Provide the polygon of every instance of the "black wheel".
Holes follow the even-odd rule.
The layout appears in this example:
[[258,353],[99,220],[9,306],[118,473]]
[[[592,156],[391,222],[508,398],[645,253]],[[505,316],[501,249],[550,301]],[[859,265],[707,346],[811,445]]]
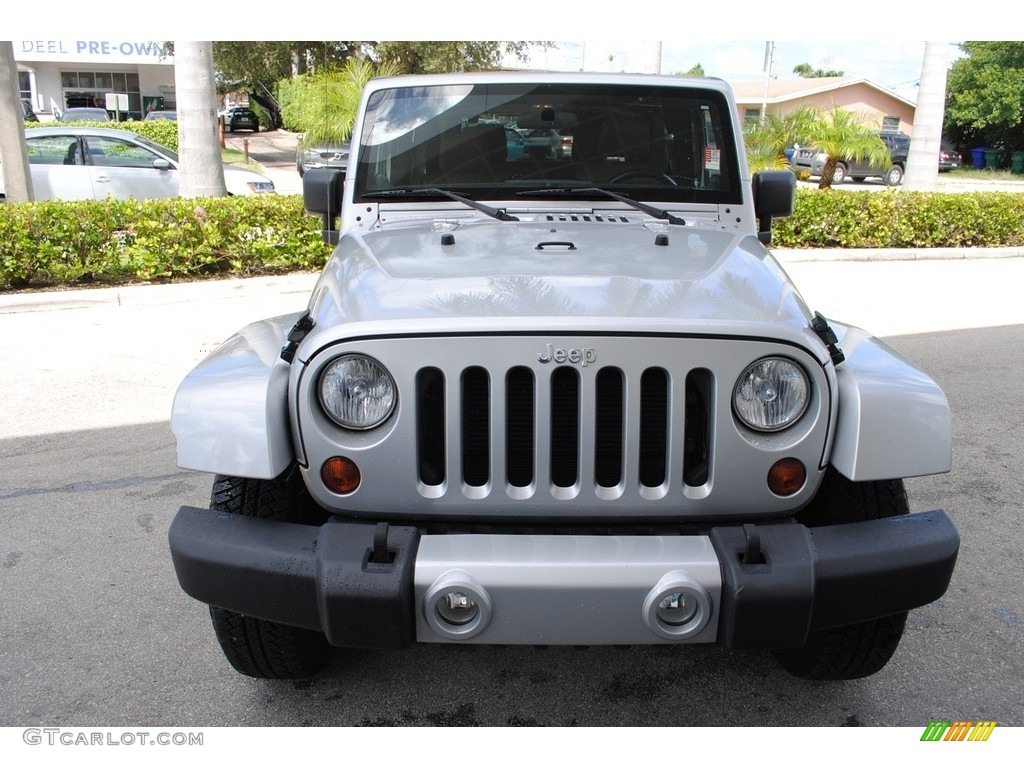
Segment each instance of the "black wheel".
[[897,186],[901,184],[903,179],[904,173],[903,168],[897,165],[894,165],[889,169],[884,178],[886,185],[891,186]]
[[[773,655],[788,672],[801,678],[817,680],[847,680],[865,677],[880,671],[894,654],[903,634],[907,611],[855,625],[811,632],[802,648],[773,650]],[[855,522],[892,517],[907,514],[909,510],[906,492],[902,480],[852,482],[830,467],[815,498],[798,517],[799,521],[811,527]]]
[[621,183],[632,179],[641,178],[657,180],[673,186],[677,186],[677,182],[670,176],[662,172],[649,169],[636,169],[624,172],[610,179],[608,183]]
[[832,184],[838,184],[843,183],[847,177],[847,167],[841,162],[837,164],[833,173],[833,177]]
[[[210,612],[216,637],[226,658],[238,672],[252,677],[278,679],[300,679],[312,676],[330,662],[332,650],[323,633],[247,616],[211,605]],[[292,522],[313,523],[322,521],[323,514],[310,499],[297,471],[290,470],[273,480],[261,480],[217,475],[213,485],[211,509],[260,518]]]

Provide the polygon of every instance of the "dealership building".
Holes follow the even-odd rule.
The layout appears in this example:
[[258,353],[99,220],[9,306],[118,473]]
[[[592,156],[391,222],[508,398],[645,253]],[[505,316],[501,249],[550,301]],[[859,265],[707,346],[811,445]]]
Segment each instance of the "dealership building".
[[175,93],[173,55],[164,49],[164,42],[120,39],[105,40],[41,40],[13,41],[14,57],[17,64],[19,85],[22,98],[28,99],[41,121],[53,120],[65,109],[73,107],[111,106],[111,117],[118,118],[112,109],[124,104],[127,95],[127,114],[121,113],[120,118],[140,118],[150,109],[175,109]]

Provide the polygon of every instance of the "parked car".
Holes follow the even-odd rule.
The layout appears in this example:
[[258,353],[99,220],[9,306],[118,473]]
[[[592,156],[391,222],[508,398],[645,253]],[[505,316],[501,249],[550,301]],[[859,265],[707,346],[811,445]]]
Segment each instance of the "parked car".
[[953,170],[962,166],[962,158],[951,143],[943,139],[940,144],[939,165],[938,170],[941,172]]
[[89,122],[111,122],[110,117],[106,110],[102,108],[67,108],[59,116],[58,121],[62,123]]
[[224,120],[225,126],[229,132],[233,132],[239,129],[246,129],[255,132],[259,132],[259,123],[257,115],[252,109],[245,107],[233,107],[226,110],[224,114]]
[[[884,166],[874,166],[866,162],[859,162],[849,159],[841,159],[837,165],[833,175],[833,184],[840,184],[848,178],[859,183],[869,177],[881,177],[888,186],[898,186],[903,181],[910,144],[910,136],[901,132],[880,132],[879,136],[889,149],[891,162]],[[794,153],[791,163],[794,170],[807,172],[811,177],[820,177],[827,159],[826,153],[814,148],[801,148]]]
[[308,168],[339,168],[343,170],[347,169],[349,154],[349,146],[343,143],[329,144],[322,145],[318,144],[306,145],[300,139],[296,151],[296,168],[301,178]]
[[146,114],[144,119],[148,121],[165,120],[176,121],[176,111],[172,110],[155,110]]
[[26,122],[39,122],[38,118],[33,109],[29,100],[22,98],[21,103],[23,115],[23,120]]
[[[93,127],[58,126],[25,129],[25,134],[35,199],[102,199],[110,197],[122,199],[168,198],[179,196],[178,155],[173,151],[137,134],[122,130]],[[225,166],[225,182],[230,195],[245,195],[275,192],[273,182],[259,173],[233,166]],[[0,180],[0,197],[5,192]]]
[[522,160],[529,157],[527,141],[523,134],[514,128],[506,126],[504,128],[506,139],[506,159],[510,161]]

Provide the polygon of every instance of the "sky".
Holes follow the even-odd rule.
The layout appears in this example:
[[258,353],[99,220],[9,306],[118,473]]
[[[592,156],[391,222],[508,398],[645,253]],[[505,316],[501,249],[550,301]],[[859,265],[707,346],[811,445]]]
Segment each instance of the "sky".
[[14,38],[106,39],[117,33],[156,39],[297,39],[311,36],[369,40],[423,39],[446,40],[548,40],[557,46],[534,56],[530,66],[555,70],[657,72],[659,41],[648,39],[660,35],[660,73],[675,74],[701,63],[706,74],[729,80],[763,79],[766,40],[775,41],[775,77],[789,78],[795,65],[808,62],[814,68],[839,70],[915,98],[925,40],[950,40],[949,62],[957,57],[959,39],[1011,39],[1024,37],[1024,3],[1002,7],[995,24],[990,14],[971,14],[949,0],[902,0],[899,25],[891,25],[891,2],[859,0],[854,7],[835,3],[812,4],[804,0],[729,0],[720,3],[690,0],[644,0],[640,3],[563,0],[498,5],[469,0],[391,0],[384,6],[346,3],[335,0],[304,0],[291,6],[273,4],[212,4],[207,0],[175,0],[173,12],[156,17],[138,13],[138,0],[104,0],[104,14],[67,14],[81,6],[79,0],[49,0],[47,18],[27,16],[11,23]]
[[[695,41],[610,41],[593,39],[584,41],[554,41],[557,47],[546,51],[538,50],[531,58],[530,65],[555,70],[618,71],[672,74],[684,72],[699,63],[706,74],[729,80],[759,80],[765,78],[765,40]],[[863,77],[897,92],[916,91],[924,48],[924,41],[889,41],[882,45],[877,42],[835,41],[811,42],[782,40],[774,42],[774,76],[782,79],[795,77],[792,67],[806,62],[814,68],[843,71],[845,75]],[[958,53],[957,46],[950,43],[948,56],[951,63]]]

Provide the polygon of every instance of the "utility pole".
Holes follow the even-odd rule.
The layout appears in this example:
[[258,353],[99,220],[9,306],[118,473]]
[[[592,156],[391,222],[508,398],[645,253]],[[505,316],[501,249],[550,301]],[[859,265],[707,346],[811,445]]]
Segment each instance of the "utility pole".
[[762,125],[766,117],[767,105],[770,81],[775,64],[775,43],[772,41],[767,41],[765,47],[765,57],[764,62],[765,80],[763,96],[760,115],[760,121]]
[[10,202],[32,202],[34,197],[27,154],[27,148],[24,131],[24,121],[20,101],[21,97],[17,77],[17,67],[14,57],[12,41],[0,41],[0,154],[6,199]]

